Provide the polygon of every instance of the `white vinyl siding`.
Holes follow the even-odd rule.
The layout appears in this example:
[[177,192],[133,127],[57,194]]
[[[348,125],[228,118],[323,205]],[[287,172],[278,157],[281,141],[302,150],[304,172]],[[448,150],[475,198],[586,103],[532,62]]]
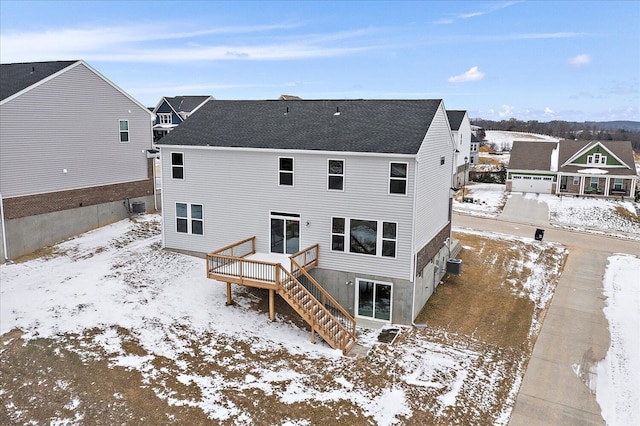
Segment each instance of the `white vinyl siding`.
[[417,178],[420,183],[416,189],[416,213],[415,222],[416,226],[414,248],[416,252],[431,240],[448,223],[449,205],[449,189],[451,185],[451,163],[447,162],[443,165],[440,164],[440,158],[443,154],[451,158],[454,152],[448,120],[442,104],[433,119],[432,124],[426,136],[427,142],[423,144],[418,154],[418,163]]
[[[408,163],[407,197],[389,197],[388,190],[390,157],[382,156],[366,156],[349,153],[343,156],[347,166],[345,177],[349,184],[347,198],[341,191],[327,191],[327,161],[336,155],[317,153],[295,153],[295,186],[274,186],[274,174],[278,172],[278,157],[289,157],[284,153],[261,151],[183,147],[184,161],[188,166],[189,185],[185,186],[166,178],[172,172],[168,153],[173,148],[160,146],[163,178],[163,209],[166,247],[205,253],[252,236],[256,236],[256,249],[260,252],[269,253],[269,211],[294,211],[300,214],[300,248],[319,243],[321,252],[320,261],[322,268],[408,280],[412,262],[411,235],[414,161],[401,160]],[[397,224],[396,257],[389,257],[358,255],[332,250],[332,217],[371,218],[372,208],[375,212],[374,219]],[[206,239],[174,232],[174,202],[197,202],[203,204]]]
[[[148,179],[147,149],[151,148],[152,134],[150,113],[131,100],[82,64],[80,64],[3,104],[0,109],[0,191],[3,197],[26,195],[143,180]],[[129,143],[119,143],[119,120],[128,120]]]

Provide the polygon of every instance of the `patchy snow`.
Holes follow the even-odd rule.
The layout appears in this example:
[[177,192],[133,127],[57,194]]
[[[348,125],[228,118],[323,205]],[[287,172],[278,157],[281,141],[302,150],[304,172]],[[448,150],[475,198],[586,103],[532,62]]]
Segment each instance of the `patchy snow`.
[[[549,220],[552,225],[562,228],[598,234],[614,235],[626,239],[640,239],[640,221],[632,218],[637,217],[637,209],[640,209],[640,205],[627,199],[623,201],[616,199],[609,199],[586,197],[559,196],[547,194],[524,193],[524,198],[547,204],[549,211]],[[453,204],[454,211],[471,215],[487,217],[497,217],[502,211],[503,206],[508,200],[508,195],[505,191],[505,185],[499,184],[471,183],[465,189],[465,196],[473,198],[475,203],[463,203],[454,199]],[[615,210],[617,209],[629,212],[629,217],[624,217]]]
[[474,203],[462,203],[454,199],[453,204],[454,211],[463,212],[469,214],[478,216],[493,217],[497,216],[500,212],[506,200],[505,185],[498,184],[478,183],[467,184],[464,190],[464,196],[473,198]]
[[522,141],[550,141],[554,142],[559,141],[559,139],[551,136],[531,133],[516,132],[493,130],[487,130],[485,133],[485,142],[497,151],[510,151],[515,140]]
[[[501,388],[505,376],[515,373],[497,360],[487,371],[478,367],[480,354],[472,347],[449,346],[419,339],[384,350],[378,349],[372,357],[397,372],[398,380],[381,389],[366,388],[336,367],[354,361],[323,345],[310,343],[308,332],[280,319],[272,323],[250,307],[250,296],[236,298],[238,306],[225,308],[226,290],[224,285],[206,278],[202,259],[160,250],[159,215],[143,215],[133,221],[125,220],[87,233],[56,246],[53,254],[18,264],[0,266],[0,335],[18,327],[25,332],[23,338],[50,337],[93,330],[91,345],[82,356],[99,357],[94,348],[99,347],[111,364],[138,371],[146,381],[162,382],[162,377],[170,374],[180,383],[197,389],[198,398],[190,399],[175,394],[169,386],[153,386],[155,394],[173,405],[198,407],[214,421],[251,420],[243,410],[224,396],[230,390],[259,390],[287,404],[305,402],[316,405],[346,401],[357,406],[376,423],[385,425],[398,424],[413,416],[411,399],[419,389],[435,392],[435,406],[427,408],[436,414],[467,409],[461,401],[471,393],[478,402],[475,410],[489,409],[499,391],[509,393],[509,402],[493,423],[506,425],[521,381],[506,390]],[[607,313],[612,329],[612,347],[598,374],[599,399],[606,419],[614,418],[613,407],[621,401],[638,401],[639,375],[614,369],[640,363],[637,352],[624,359],[619,356],[638,347],[638,338],[629,335],[638,329],[637,314],[639,310],[637,287],[635,297],[624,283],[639,276],[640,267],[625,256],[622,261],[612,259],[604,284],[611,287],[606,294],[613,313]],[[229,351],[230,355],[220,355],[221,346],[203,344],[198,350],[211,360],[230,369],[242,368],[240,375],[230,380],[213,371],[202,375],[189,360],[194,355],[193,338],[243,343],[252,353],[285,351],[291,355],[320,360],[328,365],[325,374],[337,373],[321,388],[314,387],[305,376],[288,365],[246,366],[240,352]],[[533,270],[528,281],[522,284],[523,291],[539,306],[547,305],[551,296],[544,269],[537,266],[535,251],[525,253],[523,266]],[[504,200],[504,185],[477,184],[470,186],[478,213],[496,214]],[[134,337],[143,350],[143,356],[127,353],[122,329]],[[375,348],[377,332],[361,329],[358,343]],[[169,359],[176,368],[169,373],[153,362],[161,358]],[[632,328],[621,321],[631,308],[636,316]],[[518,237],[481,233],[486,238],[531,240]],[[80,403],[75,397],[67,402],[70,408]],[[456,203],[457,207],[471,208],[470,203]],[[282,419],[289,424],[301,424],[293,419]],[[514,370],[521,375],[526,363]],[[531,330],[537,330],[541,324],[534,322]],[[60,389],[68,386],[67,382],[59,382]]]
[[[113,224],[87,233],[56,246],[53,254],[22,263],[0,266],[0,335],[17,328],[24,332],[23,339],[50,338],[92,330],[90,341],[83,343],[86,352],[79,354],[87,359],[107,358],[112,365],[138,371],[159,397],[176,406],[198,407],[214,421],[231,422],[243,419],[250,423],[251,417],[226,396],[231,388],[234,393],[258,390],[286,404],[305,403],[313,405],[333,404],[345,401],[354,405],[377,424],[389,425],[402,423],[414,415],[415,397],[431,398],[436,406],[420,407],[442,416],[451,415],[451,409],[461,413],[491,413],[496,406],[500,408],[494,424],[507,424],[526,363],[508,364],[501,348],[491,348],[488,356],[467,345],[463,347],[448,346],[416,337],[400,345],[375,345],[375,332],[360,330],[359,343],[373,346],[368,357],[390,380],[377,388],[361,384],[353,365],[356,361],[323,344],[311,344],[307,332],[277,315],[275,323],[251,307],[250,295],[235,297],[236,307],[225,307],[226,289],[223,284],[206,278],[202,259],[162,250],[160,246],[159,215],[147,215]],[[306,362],[314,360],[323,364],[319,371],[310,372],[282,361],[279,355],[268,363],[248,364],[243,353],[235,348],[245,345],[251,353],[276,354],[287,353]],[[522,289],[537,303],[547,303],[545,271],[533,274]],[[202,372],[197,360],[210,362],[241,374],[226,377],[216,371]],[[497,204],[497,191],[478,185],[478,198]],[[197,397],[181,395],[171,387],[172,380],[196,390]],[[135,340],[144,355],[135,355],[124,350],[127,338]],[[509,393],[508,403],[502,406],[498,394]],[[488,238],[529,239],[488,234]],[[537,268],[533,253],[527,267]],[[81,401],[70,399],[69,406],[82,405]],[[514,376],[518,376],[513,386],[504,387]],[[60,389],[69,385],[60,381]]]
[[596,398],[601,408],[603,417],[609,425],[640,425],[640,353],[640,284],[640,259],[626,255],[617,255],[610,258],[603,280],[606,307],[603,311],[609,323],[610,345],[605,359],[598,363],[595,384]]

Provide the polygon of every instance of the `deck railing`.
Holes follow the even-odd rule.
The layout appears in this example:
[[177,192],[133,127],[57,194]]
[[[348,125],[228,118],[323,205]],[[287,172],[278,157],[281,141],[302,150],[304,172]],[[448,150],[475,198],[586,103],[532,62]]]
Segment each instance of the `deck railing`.
[[[299,265],[306,270],[312,269],[318,265],[319,251],[319,245],[315,244],[294,254],[290,256],[291,261]],[[290,271],[294,272],[294,266],[292,262]]]
[[269,285],[277,286],[280,278],[277,267],[280,264],[256,260],[246,259],[246,256],[256,253],[255,246],[255,237],[251,237],[213,252],[207,254],[207,276],[215,275],[234,278],[233,282],[244,283],[247,281],[259,282]]

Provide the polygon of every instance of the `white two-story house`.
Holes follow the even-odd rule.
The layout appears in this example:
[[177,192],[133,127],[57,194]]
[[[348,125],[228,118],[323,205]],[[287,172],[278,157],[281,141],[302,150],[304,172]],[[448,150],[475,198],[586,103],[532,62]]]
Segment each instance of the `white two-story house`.
[[202,254],[254,236],[255,252],[287,256],[317,244],[317,265],[309,274],[356,319],[411,324],[443,275],[450,252],[451,208],[450,188],[453,141],[442,100],[302,100],[274,101],[216,101],[207,103],[181,125],[158,142],[161,154],[163,185],[163,243],[165,248]]
[[477,159],[477,155],[474,157],[471,151],[471,139],[472,137],[471,126],[467,111],[461,110],[448,110],[447,114],[454,140],[455,148],[455,160],[452,171],[453,176],[452,183],[452,187],[460,188],[468,178],[468,174],[469,166]]

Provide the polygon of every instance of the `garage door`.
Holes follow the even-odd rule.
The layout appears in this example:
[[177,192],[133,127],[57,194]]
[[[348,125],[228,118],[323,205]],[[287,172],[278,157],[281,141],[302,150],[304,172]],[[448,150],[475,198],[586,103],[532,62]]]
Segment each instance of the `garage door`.
[[545,193],[551,193],[553,181],[552,177],[524,175],[512,175],[512,192],[522,192]]

